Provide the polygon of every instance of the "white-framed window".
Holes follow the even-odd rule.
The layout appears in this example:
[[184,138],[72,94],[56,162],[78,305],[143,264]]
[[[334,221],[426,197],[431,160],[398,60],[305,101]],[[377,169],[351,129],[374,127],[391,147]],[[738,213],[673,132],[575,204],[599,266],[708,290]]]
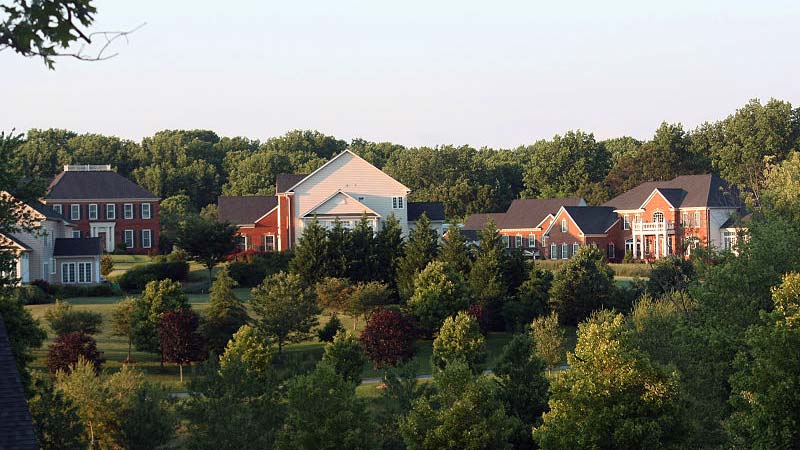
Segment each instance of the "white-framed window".
[[630,228],[630,216],[628,215],[624,215],[623,218],[623,229],[625,230],[629,230]]
[[78,230],[73,230],[72,233],[72,238],[81,238],[81,232]]
[[51,275],[56,274],[57,262],[56,264],[55,258],[51,258],[50,261],[50,273]]
[[728,251],[732,251],[736,243],[737,236],[735,231],[731,231],[725,230],[727,231],[723,231],[723,248]]
[[550,258],[553,259],[557,259],[558,257],[558,246],[554,243],[550,245]]
[[151,217],[151,204],[149,203],[142,203],[141,206],[141,219],[150,219]]
[[116,204],[106,204],[106,219],[109,220],[116,220]]
[[634,247],[634,243],[633,239],[627,239],[625,242],[625,252],[633,254]]
[[653,222],[658,223],[663,223],[664,221],[664,215],[662,212],[658,211],[656,212],[654,212],[652,216]]
[[522,239],[523,239],[521,235],[516,235],[518,236],[515,236],[514,244],[515,248],[520,248],[523,246]]
[[682,212],[682,226],[684,227],[688,227],[689,225],[689,216],[688,212],[684,212],[683,214]]
[[43,268],[42,272],[43,278],[46,274],[47,276],[50,272],[50,262],[51,261],[47,260],[43,262]]
[[569,245],[566,243],[562,243],[561,250],[561,259],[568,259],[569,257]]
[[82,262],[78,264],[78,283],[92,283],[92,262]]
[[141,240],[142,248],[151,248],[152,244],[151,237],[151,233],[152,233],[150,229],[143,229],[142,231],[142,235]]
[[126,248],[130,249],[134,247],[134,230],[132,230],[126,229],[128,230],[124,230],[124,241]]
[[125,203],[123,207],[124,219],[128,219],[129,220],[134,218],[134,205],[131,203]]
[[53,206],[52,204],[52,209],[56,212],[61,215],[63,215],[62,205],[60,204],[54,204]]
[[577,253],[579,249],[579,244],[574,242],[572,252],[573,255]]
[[608,246],[608,257],[612,259],[615,258],[616,253],[615,244],[613,243],[609,243]]
[[404,207],[404,201],[403,197],[392,197],[392,205],[393,209],[403,209]]
[[98,216],[98,205],[96,204],[89,204],[88,207],[88,216],[89,220],[97,220]]
[[701,212],[697,211],[693,213],[693,221],[692,226],[696,227],[700,227],[702,221],[701,216]]
[[245,235],[240,235],[236,236],[236,246],[238,251],[246,251],[247,249],[247,236]]
[[528,247],[532,247],[533,248],[537,247],[537,243],[535,234],[531,233],[528,236]]
[[61,268],[61,279],[62,283],[75,283],[77,279],[76,267],[76,263],[62,263]]
[[264,235],[263,237],[263,241],[264,251],[268,251],[267,252],[276,250],[275,249],[275,239],[274,235]]
[[510,241],[509,236],[505,235],[503,235],[502,238],[503,244],[505,248],[510,248]]
[[567,220],[562,218],[560,226],[560,230],[562,233],[566,233],[568,230]]
[[70,207],[70,219],[73,220],[80,220],[81,212],[81,205],[79,204],[71,204]]
[[46,231],[43,235],[43,243],[45,248],[49,248],[50,244],[50,237],[48,233]]

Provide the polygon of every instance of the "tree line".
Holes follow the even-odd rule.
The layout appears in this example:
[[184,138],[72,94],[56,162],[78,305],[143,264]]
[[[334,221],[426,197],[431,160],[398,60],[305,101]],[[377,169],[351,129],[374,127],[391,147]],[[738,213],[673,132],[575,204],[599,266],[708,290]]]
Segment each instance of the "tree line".
[[23,136],[15,136],[10,161],[20,180],[33,178],[48,181],[66,164],[111,164],[120,174],[127,176],[163,199],[181,195],[188,196],[188,206],[195,212],[216,201],[218,195],[274,194],[274,180],[278,173],[309,173],[347,147],[412,189],[411,200],[444,202],[448,218],[462,218],[469,213],[504,211],[514,198],[581,196],[596,205],[645,181],[667,180],[679,175],[716,172],[757,201],[764,187],[763,171],[767,165],[781,163],[791,151],[800,150],[800,109],[783,100],[771,99],[765,103],[753,99],[725,119],[702,124],[688,131],[679,123],[661,123],[650,140],[641,141],[631,137],[598,140],[590,131],[574,130],[510,150],[451,145],[407,148],[397,144],[354,139],[349,142],[314,131],[295,130],[263,142],[245,137],[222,137],[209,130],[163,130],[138,142],[94,133],[82,134],[60,129],[31,129]]

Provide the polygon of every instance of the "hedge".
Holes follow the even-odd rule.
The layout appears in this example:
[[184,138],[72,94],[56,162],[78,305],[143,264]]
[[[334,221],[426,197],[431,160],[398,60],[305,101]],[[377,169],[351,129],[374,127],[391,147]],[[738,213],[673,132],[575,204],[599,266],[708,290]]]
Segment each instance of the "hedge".
[[126,291],[139,291],[143,290],[146,284],[152,281],[158,281],[166,279],[170,279],[176,281],[182,281],[187,278],[189,271],[189,264],[183,261],[174,261],[172,262],[160,262],[134,266],[117,279],[120,288]]
[[252,262],[241,262],[237,261],[229,263],[228,268],[229,274],[241,287],[253,287],[259,285],[268,276],[279,272],[288,270],[289,263],[293,255],[291,252],[275,252],[256,255],[252,258]]

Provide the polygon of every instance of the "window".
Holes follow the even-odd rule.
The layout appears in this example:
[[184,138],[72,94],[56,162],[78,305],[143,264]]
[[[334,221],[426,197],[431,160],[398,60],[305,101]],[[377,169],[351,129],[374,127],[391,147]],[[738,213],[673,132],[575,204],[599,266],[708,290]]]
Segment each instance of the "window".
[[627,239],[625,242],[625,252],[633,254],[634,246],[633,239]]
[[49,274],[50,272],[50,268],[49,264],[50,264],[49,260],[43,262],[43,269],[42,274],[43,276]]
[[81,212],[81,206],[78,204],[74,204],[70,205],[70,219],[73,220],[80,220]]
[[150,219],[151,217],[151,204],[149,203],[142,203],[141,206],[141,219]]
[[653,214],[652,216],[653,222],[659,223],[663,223],[664,221],[664,216],[662,212],[659,211],[654,213]]
[[88,207],[88,216],[89,220],[97,220],[98,216],[98,205],[96,204],[89,204]]
[[124,230],[124,241],[126,248],[133,248],[135,243],[134,242],[134,230]]
[[116,218],[116,205],[114,204],[106,204],[106,219],[109,220],[115,220]]
[[733,231],[723,231],[723,248],[727,251],[732,251],[736,243],[736,233]]
[[61,279],[62,283],[76,283],[76,263],[62,263],[61,275]]
[[701,225],[701,213],[698,211],[693,213],[693,221],[692,226],[696,227],[700,227]]
[[567,243],[563,243],[561,247],[561,259],[568,259],[569,257],[569,246]]
[[134,217],[134,208],[133,204],[129,203],[125,203],[127,204],[124,204],[124,219],[133,219]]
[[572,252],[573,255],[577,253],[579,249],[579,244],[574,242]]
[[536,236],[532,233],[531,232],[528,236],[528,247],[533,247],[534,249],[537,245]]
[[72,233],[72,237],[75,238],[81,238],[81,232],[78,230],[73,230]]
[[52,205],[52,209],[57,213],[61,215],[62,213],[63,215],[62,209],[62,205],[60,204],[54,204],[56,205]]
[[562,233],[566,233],[568,230],[567,221],[566,219],[562,219],[560,226],[560,229]]
[[392,205],[393,209],[403,209],[404,207],[403,197],[392,197]]
[[608,256],[610,259],[614,259],[616,254],[615,245],[614,243],[609,243],[608,246]]
[[623,229],[625,230],[629,230],[630,228],[630,216],[628,215],[624,215],[623,218]]
[[505,236],[502,236],[503,243],[505,247],[506,248],[510,248],[510,242],[509,237],[504,235]]
[[514,244],[515,248],[520,248],[523,246],[522,239],[523,239],[521,235],[516,235],[518,236],[515,236]]
[[685,211],[682,215],[682,226],[684,227],[688,227],[689,225],[689,214],[686,212]]
[[92,262],[85,262],[83,263],[78,263],[78,283],[92,283]]
[[264,251],[274,251],[275,247],[274,242],[274,236],[272,235],[265,235],[264,237],[263,235],[264,247]]
[[50,244],[49,234],[46,233],[46,231],[43,235],[43,243],[45,248],[48,248]]
[[553,259],[557,259],[558,257],[558,246],[555,244],[551,244],[550,249],[550,258]]
[[151,239],[151,230],[147,229],[142,230],[141,244],[142,248],[151,248],[152,244]]
[[56,263],[55,258],[51,258],[50,261],[50,274],[52,275],[56,273],[57,264]]
[[238,251],[243,251],[247,250],[247,237],[244,235],[240,235],[236,237],[236,246]]

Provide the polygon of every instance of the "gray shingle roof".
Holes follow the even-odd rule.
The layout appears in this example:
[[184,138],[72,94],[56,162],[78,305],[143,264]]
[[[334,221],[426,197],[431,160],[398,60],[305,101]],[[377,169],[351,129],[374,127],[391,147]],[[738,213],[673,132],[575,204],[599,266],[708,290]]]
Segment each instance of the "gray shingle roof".
[[445,219],[444,205],[440,202],[408,202],[407,219],[409,221],[417,221],[424,212],[430,221],[444,221]]
[[511,229],[528,228],[534,228],[539,224],[550,214],[555,214],[563,206],[577,206],[583,203],[583,199],[579,198],[547,198],[545,199],[518,199],[513,201],[505,215],[501,220],[503,228]]
[[218,206],[219,220],[238,225],[255,224],[253,223],[278,205],[278,200],[276,196],[220,196],[218,199]]
[[276,177],[276,193],[281,193],[285,192],[299,182],[308,176],[308,174],[278,174]]
[[53,254],[54,257],[78,256],[94,256],[102,254],[102,242],[100,238],[94,237],[89,238],[59,238],[55,239],[55,244]]
[[490,219],[494,221],[496,227],[500,228],[499,222],[506,213],[477,213],[469,216],[465,222],[463,230],[482,230],[486,225]]
[[57,212],[50,207],[38,201],[35,200],[27,202],[29,206],[44,216],[48,219],[65,221],[67,219],[62,215]]
[[119,199],[147,199],[158,200],[156,196],[132,181],[112,171],[65,171],[57,175],[50,184],[46,199],[53,200]]
[[614,208],[601,206],[568,206],[564,208],[584,234],[605,234],[614,223],[619,220],[619,216],[614,212]]
[[15,363],[3,318],[0,315],[0,449],[7,450],[33,450],[39,448],[37,442],[31,416],[29,411],[20,377]]
[[[658,188],[670,193],[668,198],[674,207],[728,207],[739,208],[743,206],[736,190],[731,187],[726,181],[713,174],[705,174],[703,175],[688,175],[680,176],[668,181],[642,183],[638,186],[626,192],[603,204],[603,206],[611,206],[617,209],[624,210],[638,209],[649,196],[654,189]],[[682,191],[682,197],[678,198],[676,191]]]

